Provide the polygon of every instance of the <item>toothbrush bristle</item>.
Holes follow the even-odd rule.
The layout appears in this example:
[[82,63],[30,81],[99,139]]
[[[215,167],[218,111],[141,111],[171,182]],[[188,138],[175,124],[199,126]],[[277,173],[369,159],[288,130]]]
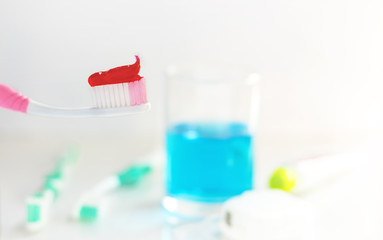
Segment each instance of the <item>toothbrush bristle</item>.
[[145,80],[144,78],[140,79],[140,80],[128,83],[113,84],[107,85],[91,87],[94,95],[96,106],[99,108],[112,108],[132,106],[139,105],[147,103],[146,91]]

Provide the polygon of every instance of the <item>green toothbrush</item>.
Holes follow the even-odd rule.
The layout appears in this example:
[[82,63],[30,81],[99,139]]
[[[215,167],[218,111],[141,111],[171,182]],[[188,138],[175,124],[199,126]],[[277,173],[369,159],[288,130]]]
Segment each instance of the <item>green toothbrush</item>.
[[42,229],[47,224],[53,203],[58,197],[62,190],[63,190],[73,164],[77,161],[79,155],[78,146],[70,146],[65,155],[61,157],[56,166],[55,170],[50,173],[46,176],[45,180],[41,189],[38,193],[28,197],[26,201],[26,227],[28,231],[38,231]]
[[103,211],[100,198],[104,195],[113,190],[124,187],[133,187],[137,185],[152,171],[152,167],[149,165],[133,165],[122,171],[106,178],[93,187],[91,190],[83,194],[75,208],[74,213],[74,218],[78,220],[83,221],[89,222],[97,220]]

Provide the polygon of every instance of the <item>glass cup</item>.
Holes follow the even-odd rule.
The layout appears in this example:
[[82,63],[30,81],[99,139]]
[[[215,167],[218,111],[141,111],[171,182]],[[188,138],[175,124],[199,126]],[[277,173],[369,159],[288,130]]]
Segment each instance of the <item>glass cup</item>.
[[166,153],[167,157],[165,170],[166,196],[163,200],[163,206],[168,212],[187,217],[203,217],[218,208],[222,202],[245,191],[253,188],[254,147],[257,124],[259,89],[258,78],[256,74],[247,74],[243,72],[238,72],[222,70],[215,71],[211,69],[180,69],[173,67],[168,72],[166,102]]

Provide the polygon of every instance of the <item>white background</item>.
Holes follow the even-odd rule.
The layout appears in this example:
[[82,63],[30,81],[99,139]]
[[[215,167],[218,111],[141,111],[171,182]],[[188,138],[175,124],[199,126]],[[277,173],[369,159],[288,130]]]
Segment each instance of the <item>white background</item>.
[[99,0],[38,1],[17,0],[13,1],[3,0],[0,5],[0,82],[10,85],[33,99],[49,104],[72,107],[92,104],[87,82],[88,76],[94,72],[132,62],[132,54],[139,53],[142,59],[142,74],[148,78],[149,97],[154,106],[151,114],[119,119],[61,120],[25,116],[0,110],[0,134],[53,134],[58,133],[66,135],[87,134],[152,135],[161,138],[163,111],[163,88],[165,67],[171,63],[193,64],[201,62],[209,66],[227,66],[238,64],[248,67],[262,75],[262,97],[261,132],[267,134],[333,136],[340,134],[360,134],[376,132],[380,127],[382,107],[383,53],[383,2],[378,0],[292,0],[212,1],[208,0],[182,1],[177,0],[157,1],[141,0],[137,1]]

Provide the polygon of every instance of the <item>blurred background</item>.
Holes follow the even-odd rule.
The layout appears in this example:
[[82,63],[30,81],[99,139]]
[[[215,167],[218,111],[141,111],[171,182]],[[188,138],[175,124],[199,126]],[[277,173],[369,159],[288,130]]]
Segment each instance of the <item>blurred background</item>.
[[191,65],[198,63],[219,66],[243,65],[259,73],[262,78],[262,97],[261,132],[265,134],[319,136],[334,136],[344,134],[374,134],[381,129],[383,78],[383,54],[382,1],[368,0],[305,1],[301,0],[240,1],[115,1],[0,1],[0,82],[10,85],[35,100],[59,106],[86,106],[92,102],[87,81],[88,76],[94,72],[132,62],[132,54],[139,54],[142,59],[142,74],[147,77],[150,98],[154,109],[147,115],[116,119],[63,120],[27,116],[1,111],[0,134],[27,134],[50,135],[58,133],[71,136],[79,134],[107,134],[126,136],[154,135],[160,140],[163,117],[164,73],[167,65],[175,62]]
[[96,175],[88,174],[95,179],[102,175],[102,168],[106,171],[116,170],[123,163],[114,165],[111,157],[122,158],[121,154],[132,151],[134,156],[145,153],[163,142],[164,126],[165,71],[167,66],[174,63],[192,66],[197,64],[215,67],[228,68],[239,65],[258,73],[261,77],[261,107],[259,133],[259,147],[257,163],[260,171],[257,176],[267,175],[273,164],[304,155],[348,147],[365,140],[379,139],[382,133],[383,96],[383,2],[379,0],[245,0],[228,1],[196,0],[192,1],[176,0],[157,1],[149,0],[81,0],[53,1],[1,0],[0,5],[0,82],[11,86],[34,100],[52,105],[67,107],[78,107],[90,105],[92,100],[87,81],[89,74],[117,66],[132,63],[134,54],[138,54],[142,61],[141,74],[147,78],[148,95],[153,109],[148,113],[129,117],[90,119],[54,119],[25,115],[0,109],[0,180],[3,180],[2,191],[14,196],[7,199],[18,199],[22,194],[12,190],[23,183],[8,184],[12,171],[22,165],[26,174],[34,159],[52,156],[64,142],[77,141],[95,156],[103,150],[109,161],[95,160],[100,166]]

